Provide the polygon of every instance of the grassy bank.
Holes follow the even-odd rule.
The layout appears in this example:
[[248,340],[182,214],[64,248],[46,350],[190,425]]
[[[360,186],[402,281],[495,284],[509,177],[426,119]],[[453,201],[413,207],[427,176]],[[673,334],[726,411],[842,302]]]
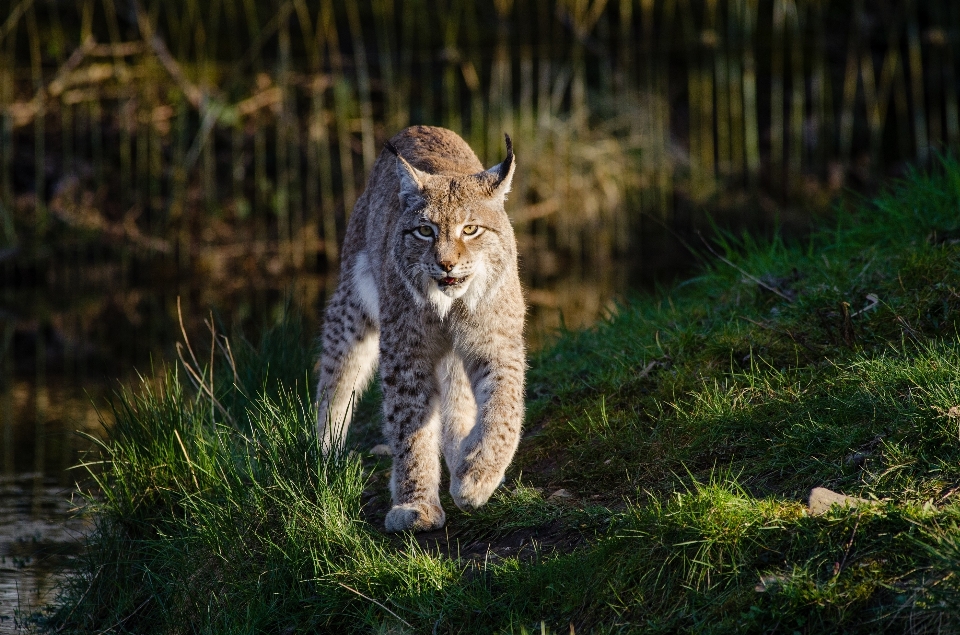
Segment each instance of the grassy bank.
[[[448,527],[433,535],[391,537],[381,534],[389,463],[365,453],[377,440],[376,394],[365,400],[350,455],[329,461],[319,458],[313,432],[308,371],[314,360],[295,324],[280,325],[255,347],[235,338],[214,361],[199,362],[186,350],[188,365],[162,372],[119,397],[96,500],[97,528],[79,574],[67,587],[59,605],[38,623],[63,632],[372,632],[389,633],[588,632],[926,632],[954,628],[960,606],[960,341],[957,334],[960,280],[960,165],[949,160],[936,174],[912,176],[883,196],[840,215],[837,225],[798,245],[715,238],[700,276],[652,298],[637,298],[591,330],[565,333],[530,361],[528,429],[506,487],[478,514],[460,514],[447,497]],[[872,502],[808,514],[806,495],[818,485]],[[212,358],[209,348],[194,343],[197,358]]]

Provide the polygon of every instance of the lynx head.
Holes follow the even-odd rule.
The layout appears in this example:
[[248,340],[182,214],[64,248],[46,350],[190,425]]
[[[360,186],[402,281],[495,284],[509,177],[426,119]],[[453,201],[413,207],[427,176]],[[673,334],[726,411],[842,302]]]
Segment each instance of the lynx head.
[[510,189],[515,167],[511,139],[506,135],[507,156],[504,161],[488,170],[466,175],[433,174],[416,169],[391,145],[386,146],[397,156],[396,168],[399,181],[400,216],[393,251],[409,288],[419,297],[433,304],[441,316],[445,316],[457,299],[462,298],[468,310],[474,311],[483,298],[497,286],[500,278],[516,264],[516,248],[513,230],[504,208],[505,198]]

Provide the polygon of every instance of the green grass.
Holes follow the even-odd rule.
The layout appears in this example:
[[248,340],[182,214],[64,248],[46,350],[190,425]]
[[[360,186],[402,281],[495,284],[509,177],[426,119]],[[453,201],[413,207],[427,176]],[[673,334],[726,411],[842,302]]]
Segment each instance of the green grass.
[[[933,173],[912,175],[876,200],[863,201],[804,244],[764,243],[719,234],[700,276],[659,295],[633,299],[591,330],[564,333],[531,360],[527,432],[506,487],[475,515],[461,514],[448,502],[447,550],[421,538],[381,534],[387,464],[364,454],[376,440],[376,394],[364,400],[352,452],[324,461],[314,438],[308,373],[314,357],[293,319],[270,331],[258,347],[234,341],[235,367],[219,357],[212,372],[217,403],[190,386],[184,371],[169,370],[116,397],[116,421],[96,472],[101,492],[90,500],[98,522],[79,573],[37,626],[65,632],[209,633],[216,632],[498,633],[575,632],[820,633],[933,632],[960,628],[960,338],[960,164],[948,159]],[[804,497],[817,485],[877,502],[809,516]],[[561,487],[573,497],[549,497]]]

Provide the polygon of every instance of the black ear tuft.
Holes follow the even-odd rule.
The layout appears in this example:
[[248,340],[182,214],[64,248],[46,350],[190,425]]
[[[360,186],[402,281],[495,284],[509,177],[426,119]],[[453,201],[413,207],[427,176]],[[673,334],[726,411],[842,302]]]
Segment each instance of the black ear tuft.
[[514,158],[512,141],[508,134],[504,132],[507,153],[506,157],[499,167],[496,183],[494,187],[498,185],[506,178],[510,171]]

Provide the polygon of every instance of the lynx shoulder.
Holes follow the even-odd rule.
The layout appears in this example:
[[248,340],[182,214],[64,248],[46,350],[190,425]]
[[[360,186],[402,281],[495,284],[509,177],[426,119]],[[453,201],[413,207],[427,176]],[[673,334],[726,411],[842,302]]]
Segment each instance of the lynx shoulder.
[[525,349],[522,335],[525,307],[518,275],[516,241],[504,204],[514,174],[515,161],[509,136],[505,161],[487,170],[457,133],[442,128],[417,126],[405,129],[390,140],[372,168],[366,190],[358,200],[349,223],[343,248],[339,282],[325,312],[318,390],[318,431],[325,452],[343,443],[354,404],[379,365],[382,383],[384,432],[394,457],[390,484],[393,504],[384,522],[388,531],[433,529],[442,526],[446,518],[439,500],[442,455],[450,474],[450,492],[458,507],[469,510],[484,504],[500,484],[517,448],[524,416]]

